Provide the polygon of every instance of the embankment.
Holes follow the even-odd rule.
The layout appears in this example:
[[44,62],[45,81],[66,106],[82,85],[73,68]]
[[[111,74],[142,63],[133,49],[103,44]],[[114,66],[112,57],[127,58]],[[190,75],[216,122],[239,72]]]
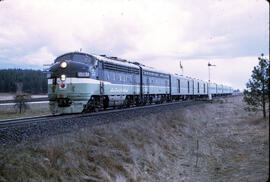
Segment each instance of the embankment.
[[186,181],[266,181],[268,177],[269,161],[269,133],[268,118],[265,120],[261,118],[261,113],[253,113],[244,111],[244,104],[241,97],[234,97],[219,100],[211,103],[189,106],[177,110],[162,112],[144,117],[140,117],[120,120],[116,122],[88,128],[84,128],[68,133],[63,133],[36,141],[27,142],[13,146],[9,146],[0,149],[0,181],[109,181],[121,182],[130,181],[164,182],[173,181],[177,182]]

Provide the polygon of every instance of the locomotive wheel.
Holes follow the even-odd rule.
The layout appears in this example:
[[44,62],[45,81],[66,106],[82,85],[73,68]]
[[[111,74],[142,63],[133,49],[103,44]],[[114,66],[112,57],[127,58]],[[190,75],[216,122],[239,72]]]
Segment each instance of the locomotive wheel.
[[127,97],[126,98],[123,105],[128,108],[130,107],[131,103],[130,99],[131,98]]
[[140,102],[138,98],[136,98],[135,105],[138,106],[140,105]]
[[149,102],[150,106],[152,103],[153,99],[154,98],[150,97]]
[[98,112],[99,110],[99,108],[95,107],[94,109],[93,107],[93,112]]
[[103,108],[105,109],[109,107],[109,101],[108,97],[105,97],[103,100]]
[[130,101],[128,100],[126,104],[126,107],[129,108],[130,106]]

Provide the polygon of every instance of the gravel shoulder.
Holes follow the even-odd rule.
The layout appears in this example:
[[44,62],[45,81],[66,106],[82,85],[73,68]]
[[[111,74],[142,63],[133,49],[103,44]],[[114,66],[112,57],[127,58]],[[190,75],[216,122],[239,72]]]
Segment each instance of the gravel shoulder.
[[[216,100],[215,102],[182,107],[172,106],[168,107],[123,114],[112,115],[108,118],[85,118],[78,120],[78,125],[74,125],[73,129],[63,130],[59,132],[26,141],[19,144],[8,144],[0,149],[0,181],[115,181],[119,182],[132,181],[162,182],[167,181],[178,182],[185,181],[200,181],[204,182],[215,181],[267,181],[269,174],[269,112],[267,119],[263,119],[260,113],[248,112],[244,110],[245,105],[242,101],[242,96]],[[95,120],[113,121],[91,127],[86,124]],[[54,126],[47,126],[49,131]]]

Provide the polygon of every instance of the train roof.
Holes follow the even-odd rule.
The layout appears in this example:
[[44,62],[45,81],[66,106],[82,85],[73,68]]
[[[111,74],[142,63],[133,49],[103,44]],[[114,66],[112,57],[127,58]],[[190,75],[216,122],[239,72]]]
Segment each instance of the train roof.
[[143,71],[144,70],[155,72],[161,73],[169,75],[170,73],[159,70],[156,69],[142,64],[137,62],[134,62],[123,59],[116,57],[111,57],[104,55],[100,55],[90,54],[82,52],[71,52],[67,53],[57,57],[55,60],[55,61],[60,58],[69,54],[79,54],[87,56],[96,58],[98,60],[102,61],[119,65],[130,67],[137,68],[142,67]]
[[161,73],[169,75],[170,73],[155,69],[155,68],[144,65],[140,63],[136,62],[127,61],[127,60],[116,57],[109,57],[105,55],[91,55],[93,56],[100,60],[107,62],[110,62],[115,64],[119,64],[131,67],[136,67],[136,68],[140,67],[144,70],[155,72]]
[[[109,57],[105,55],[100,55],[90,54],[82,52],[69,52],[57,57],[54,62],[57,60],[57,59],[69,54],[78,54],[85,55],[91,57],[93,57],[97,59],[102,61],[111,63],[125,66],[130,67],[137,68],[142,67],[143,70],[151,71],[165,74],[178,77],[185,79],[194,80],[205,82],[209,83],[207,81],[199,80],[201,79],[194,78],[187,76],[175,74],[173,74],[159,70],[156,69],[148,66],[146,66],[137,62],[133,62],[123,59],[116,57]],[[221,84],[213,83],[215,82],[210,82],[210,84],[215,84],[218,86],[224,86],[229,88],[233,88],[232,87]]]
[[201,79],[194,78],[187,76],[181,75],[174,73],[176,74],[170,74],[173,76],[184,79],[193,80],[194,80],[202,82],[206,82],[208,81],[199,80]]
[[126,60],[115,57],[108,57],[104,55],[99,56],[99,55],[85,53],[83,52],[69,52],[67,53],[66,53],[57,57],[54,61],[55,63],[56,61],[56,60],[67,55],[72,54],[77,54],[84,55],[90,57],[97,58],[95,59],[103,61],[105,62],[109,62],[115,64],[131,67],[135,68],[139,68],[139,66],[133,63]]
[[132,67],[135,68],[139,68],[139,66],[131,62],[124,59],[119,58],[115,57],[108,57],[104,55],[96,55],[92,54],[92,56],[99,60],[103,60],[102,61],[116,64],[124,66]]
[[146,66],[141,64],[140,66],[141,66],[143,70],[149,71],[156,72],[168,75],[170,75],[170,73],[162,71],[152,67]]
[[64,54],[63,54],[59,56],[54,59],[54,62],[56,62],[56,60],[67,55],[72,54],[78,54],[87,56],[91,57],[91,55],[86,53],[80,52],[69,52]]

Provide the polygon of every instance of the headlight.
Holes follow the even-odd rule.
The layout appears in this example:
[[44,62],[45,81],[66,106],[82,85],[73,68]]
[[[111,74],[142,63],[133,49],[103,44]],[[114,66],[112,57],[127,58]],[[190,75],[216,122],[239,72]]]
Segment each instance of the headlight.
[[47,79],[51,78],[51,73],[47,73]]
[[67,67],[67,62],[64,61],[60,63],[60,67],[64,69],[65,68]]
[[60,77],[61,81],[65,81],[66,79],[66,75],[61,75]]
[[78,72],[77,75],[79,77],[86,77],[86,78],[90,76],[90,73],[88,72]]

